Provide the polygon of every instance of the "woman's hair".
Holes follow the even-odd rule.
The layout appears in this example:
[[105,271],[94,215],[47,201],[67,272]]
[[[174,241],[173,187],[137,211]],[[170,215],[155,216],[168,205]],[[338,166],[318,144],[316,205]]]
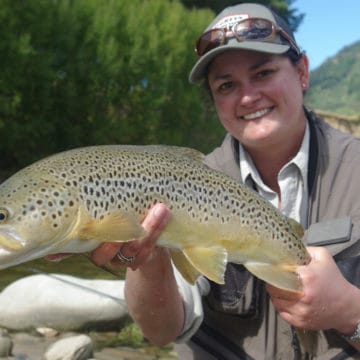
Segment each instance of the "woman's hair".
[[291,47],[290,48],[284,55],[288,57],[293,64],[296,64],[302,57],[305,53],[306,52],[298,52]]

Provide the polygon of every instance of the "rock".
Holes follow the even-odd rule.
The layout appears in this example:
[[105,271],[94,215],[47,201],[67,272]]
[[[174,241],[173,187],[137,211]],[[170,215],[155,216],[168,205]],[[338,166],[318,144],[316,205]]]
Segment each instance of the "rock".
[[50,345],[62,338],[71,337],[79,334],[72,332],[68,332],[60,334],[59,333],[59,337],[50,338],[41,336],[34,332],[29,333],[25,332],[14,332],[10,334],[13,341],[13,347],[12,356],[17,360],[44,360],[44,354]]
[[86,335],[79,335],[62,339],[50,345],[44,355],[45,360],[86,360],[90,359],[93,355],[93,345],[92,341],[90,337]]
[[22,330],[46,327],[59,331],[104,330],[119,330],[128,318],[128,312],[124,297],[124,281],[118,280],[88,280],[66,275],[52,274],[40,274],[23,278],[11,284],[0,293],[0,326],[12,330]]
[[13,343],[6,329],[0,329],[0,358],[5,358],[11,355],[13,344]]
[[45,337],[49,337],[49,338],[57,336],[59,333],[60,332],[56,330],[51,328],[45,327],[39,327],[35,329],[37,333]]

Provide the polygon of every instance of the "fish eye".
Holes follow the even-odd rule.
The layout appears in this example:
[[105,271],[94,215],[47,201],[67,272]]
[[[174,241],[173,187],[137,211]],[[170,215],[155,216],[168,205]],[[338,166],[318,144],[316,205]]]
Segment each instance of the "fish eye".
[[0,208],[0,223],[5,222],[9,217],[9,212],[8,210],[4,208]]

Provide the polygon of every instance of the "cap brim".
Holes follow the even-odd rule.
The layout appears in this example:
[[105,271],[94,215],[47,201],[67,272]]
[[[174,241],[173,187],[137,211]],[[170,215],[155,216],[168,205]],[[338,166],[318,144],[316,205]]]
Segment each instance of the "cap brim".
[[199,59],[196,63],[192,69],[190,73],[189,78],[190,83],[198,83],[203,79],[206,74],[207,68],[211,62],[215,57],[221,53],[231,50],[248,50],[257,51],[265,53],[282,54],[286,52],[290,49],[290,45],[276,44],[268,42],[248,41],[242,42],[237,42],[233,44],[227,44],[223,46],[218,47],[208,52]]

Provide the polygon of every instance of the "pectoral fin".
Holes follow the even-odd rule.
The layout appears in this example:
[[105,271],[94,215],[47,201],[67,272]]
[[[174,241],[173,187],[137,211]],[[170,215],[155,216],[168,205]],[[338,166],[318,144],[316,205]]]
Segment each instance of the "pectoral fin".
[[197,278],[201,275],[198,270],[194,268],[194,267],[189,261],[186,257],[181,250],[172,249],[170,250],[171,258],[175,266],[181,274],[186,281],[191,284],[194,284]]
[[126,213],[118,211],[120,212],[111,213],[102,219],[92,219],[86,222],[81,228],[78,235],[80,240],[85,240],[92,239],[101,242],[115,242],[130,241],[130,240],[142,238],[147,235],[145,231],[137,220]]
[[297,292],[301,292],[301,281],[299,277],[295,271],[295,267],[277,265],[273,264],[259,263],[251,262],[247,262],[243,264],[250,272],[259,278],[272,285],[279,288],[290,291]]
[[225,249],[220,247],[196,247],[190,248],[183,249],[183,252],[189,261],[198,271],[209,279],[215,282],[220,284],[224,284],[224,275],[226,267],[227,261],[227,253]]

